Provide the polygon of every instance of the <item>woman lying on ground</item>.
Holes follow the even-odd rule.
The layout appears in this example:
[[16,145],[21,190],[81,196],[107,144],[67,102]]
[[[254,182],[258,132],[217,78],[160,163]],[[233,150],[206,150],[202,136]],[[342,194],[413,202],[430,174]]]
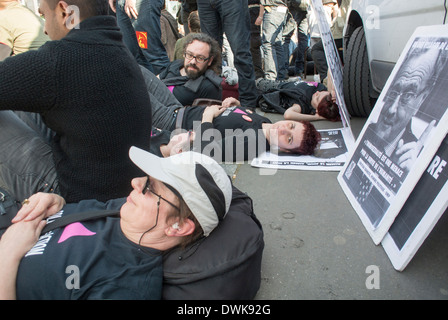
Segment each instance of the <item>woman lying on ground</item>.
[[[229,178],[221,166],[206,156],[193,152],[187,152],[167,158],[161,158],[133,146],[129,153],[130,158],[147,176],[132,179],[131,184],[133,189],[127,198],[117,199],[104,203],[94,200],[85,200],[75,204],[66,204],[63,198],[53,193],[37,193],[28,199],[0,240],[0,299],[52,300],[57,299],[160,299],[162,295],[163,264],[163,252],[176,246],[185,246],[202,236],[208,236],[228,212],[232,197],[232,186]],[[47,232],[38,240],[48,217],[55,223],[59,217],[91,210],[116,210],[119,215],[78,222]]]
[[258,100],[258,105],[263,111],[280,113],[284,114],[284,118],[288,120],[305,121],[327,120],[334,121],[340,121],[339,107],[336,103],[336,96],[334,86],[331,80],[331,75],[328,78],[328,88],[321,83],[300,81],[292,82],[287,81],[285,82],[273,81],[265,79],[260,79],[257,83],[259,89],[263,91]]
[[[268,119],[248,109],[241,108],[238,101],[233,98],[228,98],[220,105],[186,107],[183,113],[183,117],[178,128],[172,126],[163,130],[153,129],[151,143],[152,152],[159,150],[166,153],[172,152],[176,153],[185,150],[194,150],[205,154],[220,162],[243,162],[254,158],[266,151],[282,152],[307,155],[312,154],[320,139],[320,134],[310,122],[304,121],[292,121],[284,120],[273,123]],[[182,115],[181,111],[174,115],[174,125],[178,117]],[[189,132],[176,134],[179,129],[187,130]]]
[[[272,123],[268,118],[264,117],[250,109],[240,107],[239,101],[233,98],[228,98],[220,105],[208,106],[193,106],[185,107],[180,104],[162,82],[148,70],[142,69],[151,102],[153,119],[152,127],[176,134],[175,130],[196,131],[193,146],[193,150],[204,153],[217,161],[236,162],[251,160],[266,151],[278,151],[299,154],[312,154],[320,139],[320,134],[311,123],[304,121],[295,121],[285,120]],[[152,142],[156,137],[158,131],[153,131]],[[168,137],[167,133],[158,132]]]
[[325,91],[316,91],[312,96],[310,106],[312,107],[303,107],[299,104],[295,103],[285,111],[284,118],[288,120],[305,121],[328,120],[335,122],[341,120],[338,106],[335,102],[335,98],[331,92]]

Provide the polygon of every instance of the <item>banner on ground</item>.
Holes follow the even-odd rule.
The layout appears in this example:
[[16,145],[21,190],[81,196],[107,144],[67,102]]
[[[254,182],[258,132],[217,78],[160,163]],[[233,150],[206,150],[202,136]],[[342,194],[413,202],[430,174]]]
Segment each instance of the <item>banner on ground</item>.
[[251,166],[261,168],[282,169],[305,170],[332,171],[339,171],[344,165],[347,160],[350,148],[353,148],[354,142],[351,133],[348,128],[336,128],[338,129],[317,130],[320,132],[322,139],[313,156],[295,155],[285,153],[275,154],[270,152],[266,152],[251,161]]

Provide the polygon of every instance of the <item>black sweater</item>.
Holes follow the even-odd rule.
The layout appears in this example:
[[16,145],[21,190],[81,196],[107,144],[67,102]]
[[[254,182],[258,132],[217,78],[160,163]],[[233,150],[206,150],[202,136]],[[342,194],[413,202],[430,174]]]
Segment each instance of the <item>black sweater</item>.
[[109,16],[100,16],[87,19],[80,24],[80,28],[71,30],[67,36],[61,40],[48,42],[37,51],[30,51],[14,57],[8,58],[0,64],[0,109],[20,110],[40,113],[48,127],[57,134],[53,142],[53,153],[62,196],[69,202],[93,198],[103,201],[124,196],[131,190],[130,180],[143,173],[130,161],[128,154],[129,148],[133,145],[149,151],[151,120],[151,110],[149,98],[140,69],[123,43],[121,34],[114,18]]

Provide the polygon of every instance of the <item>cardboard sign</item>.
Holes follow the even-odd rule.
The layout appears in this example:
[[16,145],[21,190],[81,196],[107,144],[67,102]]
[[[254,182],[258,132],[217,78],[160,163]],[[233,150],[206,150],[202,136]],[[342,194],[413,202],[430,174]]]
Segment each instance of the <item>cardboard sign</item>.
[[311,6],[317,19],[318,25],[320,30],[322,42],[324,47],[325,54],[329,71],[332,78],[336,94],[336,102],[339,107],[342,123],[344,127],[349,127],[350,125],[349,121],[350,117],[346,107],[343,92],[343,85],[342,64],[331,32],[321,0],[312,0]]
[[448,202],[448,135],[438,150],[409,197],[397,216],[381,244],[384,248],[395,269],[402,271],[406,267],[447,208]]
[[359,137],[354,150],[338,176],[339,183],[375,243],[379,244],[382,240],[444,139],[448,131],[448,62],[448,25],[417,28],[405,47]]

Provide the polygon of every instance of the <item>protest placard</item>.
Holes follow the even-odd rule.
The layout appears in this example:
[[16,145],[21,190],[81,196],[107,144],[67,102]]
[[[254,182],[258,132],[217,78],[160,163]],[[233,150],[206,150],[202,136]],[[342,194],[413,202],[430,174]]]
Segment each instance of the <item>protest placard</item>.
[[379,244],[386,234],[403,205],[432,159],[448,131],[448,115],[447,111],[448,97],[448,26],[418,27],[405,47],[359,137],[354,150],[346,164],[338,176],[338,180],[349,200],[375,243]]

